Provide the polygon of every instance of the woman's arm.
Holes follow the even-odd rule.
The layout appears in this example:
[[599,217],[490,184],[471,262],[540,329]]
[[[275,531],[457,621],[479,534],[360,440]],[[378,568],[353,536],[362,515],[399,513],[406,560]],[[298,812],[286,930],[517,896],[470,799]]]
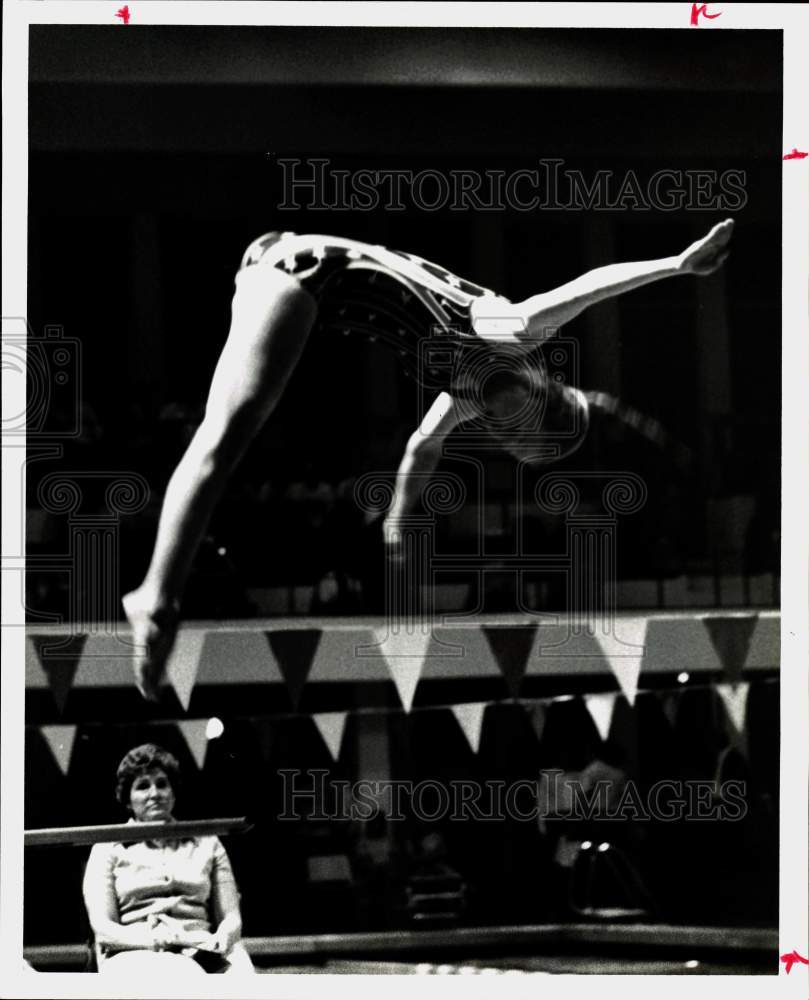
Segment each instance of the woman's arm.
[[394,555],[400,541],[399,522],[415,508],[426,484],[440,461],[444,442],[449,433],[463,421],[456,404],[448,392],[442,392],[433,403],[418,428],[409,439],[397,472],[393,500],[383,522],[383,532],[386,543]]
[[224,955],[228,954],[236,943],[241,939],[242,929],[239,895],[228,856],[219,839],[215,838],[213,865],[211,876],[211,889],[210,910],[213,927],[212,936],[213,949]]
[[664,278],[685,274],[704,275],[710,274],[722,264],[728,255],[727,247],[733,231],[733,220],[727,219],[713,228],[706,236],[692,244],[681,254],[655,260],[612,264],[595,269],[568,283],[548,292],[537,295],[517,305],[527,336],[531,338],[541,338],[574,318],[591,305]]

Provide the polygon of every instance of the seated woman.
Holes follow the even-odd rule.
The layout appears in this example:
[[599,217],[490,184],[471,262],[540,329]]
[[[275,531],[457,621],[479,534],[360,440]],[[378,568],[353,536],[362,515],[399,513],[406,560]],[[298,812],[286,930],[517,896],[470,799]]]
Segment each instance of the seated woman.
[[[587,273],[562,286],[515,303],[417,256],[344,238],[273,232],[259,238],[246,250],[236,280],[229,333],[212,378],[204,418],[168,484],[151,561],[143,584],[122,599],[133,634],[135,683],[145,697],[155,701],[177,631],[181,600],[191,566],[215,507],[237,462],[279,401],[315,324],[338,337],[358,333],[390,345],[426,388],[439,393],[409,440],[396,476],[395,493],[382,525],[385,543],[392,558],[400,558],[400,524],[418,502],[425,483],[438,464],[446,437],[461,424],[473,422],[520,461],[543,464],[573,452],[586,435],[589,411],[611,403],[604,393],[587,394],[549,378],[536,359],[536,349],[560,328],[595,303],[671,276],[712,274],[726,259],[734,223],[728,218],[678,255],[652,260],[610,264]],[[452,363],[432,365],[424,349],[437,329],[444,334],[440,345],[455,357]],[[553,443],[565,426],[576,431],[563,447]]]
[[83,894],[95,941],[99,971],[135,977],[181,973],[254,971],[241,939],[239,896],[228,857],[216,835],[171,840],[170,833],[179,776],[178,762],[170,753],[151,743],[129,750],[118,767],[116,797],[131,813],[131,823],[166,823],[167,839],[126,843],[100,843],[93,846],[85,872]]

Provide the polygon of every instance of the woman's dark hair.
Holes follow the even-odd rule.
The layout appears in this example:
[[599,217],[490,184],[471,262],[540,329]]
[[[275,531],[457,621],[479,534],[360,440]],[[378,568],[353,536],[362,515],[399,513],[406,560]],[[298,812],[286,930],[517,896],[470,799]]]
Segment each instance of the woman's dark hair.
[[129,751],[120,762],[117,771],[116,800],[124,807],[129,807],[131,788],[134,780],[142,774],[155,769],[160,769],[165,773],[176,796],[180,781],[180,772],[178,760],[169,752],[155,744],[147,743],[136,747]]

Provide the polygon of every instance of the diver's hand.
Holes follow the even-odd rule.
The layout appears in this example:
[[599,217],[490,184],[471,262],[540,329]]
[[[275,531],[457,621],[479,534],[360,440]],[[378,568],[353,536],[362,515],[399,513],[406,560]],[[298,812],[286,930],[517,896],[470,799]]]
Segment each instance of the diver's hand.
[[394,562],[399,563],[404,562],[405,554],[401,524],[396,518],[385,518],[382,527],[386,558]]

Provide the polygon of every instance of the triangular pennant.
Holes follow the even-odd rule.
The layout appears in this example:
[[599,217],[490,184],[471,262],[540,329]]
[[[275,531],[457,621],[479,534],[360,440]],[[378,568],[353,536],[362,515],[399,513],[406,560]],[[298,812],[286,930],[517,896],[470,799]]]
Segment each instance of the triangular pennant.
[[610,744],[618,750],[623,759],[622,766],[624,770],[631,774],[638,773],[640,763],[639,758],[641,737],[639,723],[639,715],[638,706],[630,706],[626,699],[621,695],[616,693],[616,698],[613,715],[608,732]]
[[603,741],[607,740],[612,722],[617,697],[615,693],[584,695],[585,705],[596,726],[600,736]]
[[335,712],[331,713],[321,713],[313,715],[312,718],[331,755],[332,759],[337,762],[339,756],[348,713],[344,712]]
[[723,668],[731,683],[738,681],[743,671],[751,640],[757,621],[757,615],[739,615],[735,616],[713,616],[704,618],[703,621],[722,664]]
[[528,712],[531,725],[536,735],[538,741],[542,742],[547,716],[547,707],[543,704],[538,703],[528,706]]
[[287,630],[273,630],[264,632],[284,678],[293,707],[297,710],[322,634],[320,629],[291,629]]
[[645,652],[645,643],[648,618],[620,618],[615,620],[619,635],[611,633],[604,634],[598,633],[596,638],[603,654],[607,660],[622,692],[630,705],[634,705],[637,693],[639,677]]
[[732,730],[733,741],[735,745],[741,746],[745,736],[746,722],[746,710],[750,683],[741,683],[737,685],[725,684],[716,684],[716,690],[724,705]]
[[173,648],[167,663],[166,674],[184,710],[188,711],[190,700],[197,678],[206,634],[203,629],[184,629],[179,631]]
[[47,677],[42,668],[38,652],[32,636],[27,636],[25,646],[25,686],[26,690],[34,688],[46,688],[48,685]]
[[191,753],[199,769],[202,770],[204,765],[208,742],[207,732],[208,720],[204,719],[192,719],[188,720],[178,720],[176,724],[180,730]]
[[132,673],[133,641],[128,629],[121,628],[120,632],[91,634],[87,637],[73,682],[73,687],[77,689],[97,686],[101,677],[106,687],[131,687],[133,680]]
[[237,631],[218,630],[207,632],[196,680],[198,684],[221,684],[224,674],[233,683],[270,685],[284,683],[282,674],[264,633],[260,631],[241,630]]
[[687,615],[667,618],[650,617],[645,639],[647,653],[643,668],[655,673],[679,673],[683,668],[683,650],[688,649],[688,668],[691,673],[702,671],[715,671],[720,669],[719,659],[701,619]]
[[480,703],[466,703],[450,706],[451,710],[464,734],[473,753],[477,753],[479,749],[482,730],[483,718],[488,703],[482,702]]
[[717,786],[721,786],[726,761],[733,750],[733,745],[729,744],[720,751],[717,761],[715,774],[713,780]]
[[660,696],[660,702],[662,710],[672,729],[676,727],[676,719],[679,706],[679,700],[680,694],[678,690],[674,692],[662,692]]
[[551,623],[541,620],[538,625],[535,644],[527,666],[526,675],[555,673],[560,674],[582,673],[591,674],[599,672],[606,661],[591,629],[575,630],[570,627],[570,623]]
[[50,726],[43,726],[40,730],[51,751],[62,774],[67,777],[77,730],[76,725],[52,725]]
[[525,626],[483,626],[482,630],[506,682],[509,692],[514,699],[518,696],[519,690],[534,643],[537,629],[537,624]]
[[373,645],[374,637],[372,630],[370,626],[363,629],[359,627],[351,628],[329,629],[323,632],[309,672],[308,683],[331,680],[335,675],[349,677],[354,681],[385,682],[389,677],[387,667],[381,654]]
[[432,630],[431,640],[428,646],[421,676],[424,679],[465,679],[495,676],[500,672],[490,646],[479,627],[453,627],[437,625]]
[[752,635],[745,665],[745,669],[765,668],[778,669],[780,662],[780,616],[778,612],[766,612],[762,611],[758,615],[756,626]]
[[[735,792],[741,791],[744,798],[748,798],[744,788],[749,786],[749,778],[750,774],[746,742],[743,738],[738,741],[731,742],[720,751],[716,763],[716,767],[713,779],[717,787],[719,798],[726,799],[725,789],[729,786],[736,785]],[[737,806],[740,804],[734,793],[733,797]]]
[[409,631],[406,627],[400,627],[398,631],[380,629],[375,631],[379,652],[383,655],[405,711],[410,712],[415,692],[424,666],[426,653],[432,637],[429,631],[418,628]]
[[49,686],[60,714],[64,712],[65,704],[73,683],[87,636],[83,635],[70,636],[57,638],[51,635],[36,635],[31,637],[40,663],[47,677]]

